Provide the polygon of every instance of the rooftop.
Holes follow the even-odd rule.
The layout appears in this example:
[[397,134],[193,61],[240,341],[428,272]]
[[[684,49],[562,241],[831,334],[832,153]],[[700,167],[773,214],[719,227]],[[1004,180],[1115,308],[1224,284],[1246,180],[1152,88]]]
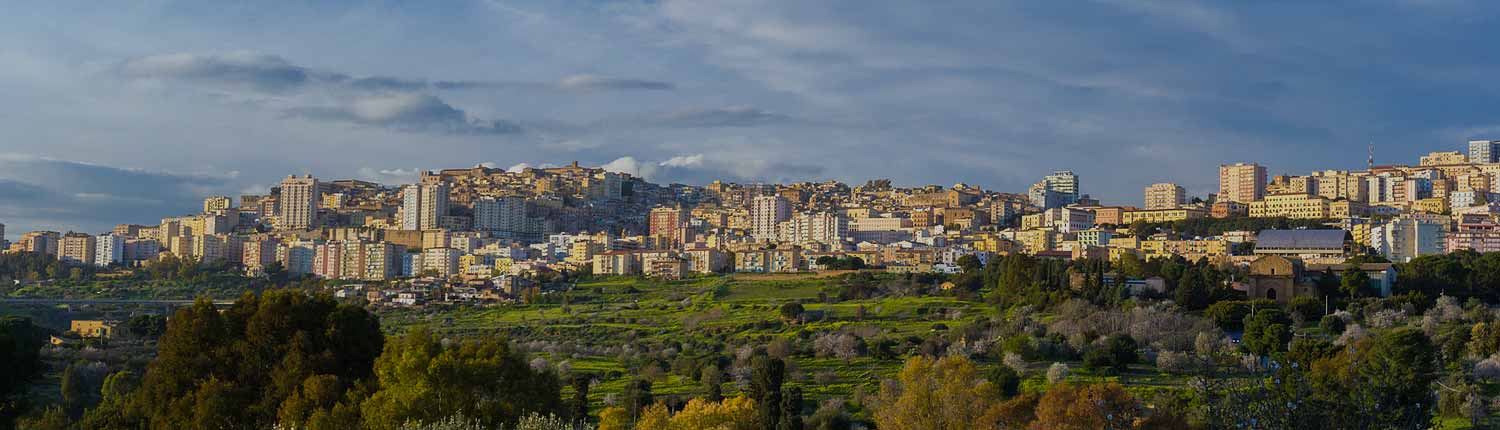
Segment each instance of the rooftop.
[[1257,236],[1256,247],[1272,249],[1343,249],[1346,232],[1340,229],[1321,229],[1319,230],[1262,230]]

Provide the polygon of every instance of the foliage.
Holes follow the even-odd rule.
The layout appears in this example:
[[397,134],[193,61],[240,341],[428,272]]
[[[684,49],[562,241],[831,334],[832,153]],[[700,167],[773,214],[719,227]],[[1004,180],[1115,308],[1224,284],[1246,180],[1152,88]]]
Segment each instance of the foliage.
[[1086,353],[1084,359],[1085,365],[1092,369],[1104,370],[1111,373],[1126,371],[1127,366],[1134,363],[1138,360],[1136,340],[1127,335],[1116,335],[1108,338],[1103,345],[1095,348]]
[[637,430],[752,430],[763,428],[756,426],[756,406],[753,400],[746,397],[736,397],[717,402],[711,402],[700,399],[692,399],[679,411],[674,414],[669,412],[664,404],[658,403],[646,409],[635,428]]
[[41,377],[47,366],[41,359],[39,351],[46,342],[47,336],[43,329],[34,325],[30,319],[17,317],[0,317],[0,364],[0,406],[0,429],[11,429],[15,419],[24,414],[29,407],[30,399],[25,393],[27,386]]
[[552,414],[562,412],[559,381],[550,370],[535,371],[527,364],[523,355],[515,351],[503,340],[492,338],[474,341],[454,342],[446,346],[423,329],[386,344],[384,352],[374,364],[374,372],[379,388],[360,404],[365,429],[394,429],[406,422],[429,422],[450,416],[463,415],[489,427],[513,423],[521,417],[532,412]]
[[1061,384],[1050,387],[1040,399],[1035,410],[1036,419],[1029,428],[1038,430],[1057,430],[1122,429],[1133,428],[1136,421],[1145,415],[1140,406],[1130,394],[1117,384]]
[[1277,352],[1285,351],[1292,336],[1292,321],[1286,312],[1276,307],[1258,309],[1245,319],[1243,341],[1244,345],[1253,353],[1264,356]]
[[[359,307],[338,304],[328,297],[311,297],[300,292],[272,291],[260,296],[246,295],[222,313],[205,299],[178,311],[170,322],[140,387],[127,399],[105,402],[84,421],[108,421],[123,426],[148,426],[158,428],[182,428],[223,425],[227,428],[266,428],[287,417],[286,407],[302,406],[305,414],[328,406],[346,388],[368,377],[383,340],[377,319]],[[321,404],[310,404],[308,386],[322,386]]]
[[998,391],[994,385],[980,377],[977,367],[967,359],[955,356],[933,359],[917,356],[908,360],[895,380],[884,384],[878,396],[874,418],[878,428],[886,430],[957,430],[998,428]]

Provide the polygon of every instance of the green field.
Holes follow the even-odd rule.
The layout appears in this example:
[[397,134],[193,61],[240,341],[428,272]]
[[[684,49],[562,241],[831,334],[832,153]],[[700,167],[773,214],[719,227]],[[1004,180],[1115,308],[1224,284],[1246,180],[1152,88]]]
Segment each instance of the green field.
[[[916,342],[981,319],[1000,317],[997,307],[978,301],[942,296],[885,297],[836,301],[840,278],[759,279],[729,275],[667,281],[630,277],[612,277],[581,282],[567,296],[567,304],[456,306],[382,311],[382,323],[392,335],[420,327],[454,337],[503,335],[524,346],[536,342],[581,345],[592,351],[556,352],[534,349],[529,352],[554,364],[567,361],[573,372],[587,372],[601,378],[589,396],[597,405],[638,374],[652,378],[654,395],[702,395],[704,384],[670,370],[671,360],[651,354],[672,347],[680,355],[733,357],[740,348],[769,345],[781,338],[794,347],[788,356],[789,384],[801,386],[811,401],[878,393],[881,380],[895,376],[907,356],[917,353],[912,345],[899,345],[893,357],[877,358],[867,355],[854,358],[819,357],[806,346],[819,334],[852,330]],[[1120,376],[1101,377],[1074,370],[1078,379],[1123,381],[1136,391],[1180,387],[1186,379],[1161,373],[1149,366],[1137,366]],[[1025,386],[1044,387],[1047,362],[1029,364]],[[779,308],[790,302],[802,303],[807,316],[805,322],[784,321]],[[733,379],[723,385],[725,394],[738,391]],[[992,356],[978,356],[984,366],[998,365]],[[879,275],[877,281],[900,280],[902,275]],[[625,348],[635,349],[639,354],[619,354]],[[1082,363],[1072,362],[1073,369],[1082,369]],[[646,368],[654,365],[666,368],[659,371]]]

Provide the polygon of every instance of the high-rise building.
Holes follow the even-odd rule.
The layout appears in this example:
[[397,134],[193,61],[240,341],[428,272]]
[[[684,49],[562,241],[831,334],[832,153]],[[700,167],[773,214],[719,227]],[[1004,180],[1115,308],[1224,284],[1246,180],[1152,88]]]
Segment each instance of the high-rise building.
[[752,202],[751,213],[751,232],[754,239],[760,241],[768,241],[777,239],[777,224],[791,218],[791,209],[789,201],[780,196],[756,196]]
[[1247,204],[1264,198],[1267,182],[1267,175],[1265,167],[1257,164],[1241,163],[1230,165],[1220,165],[1220,187],[1218,199],[1222,201],[1230,201]]
[[473,226],[476,230],[487,231],[500,231],[518,233],[525,230],[526,220],[526,204],[524,198],[514,197],[482,197],[474,202],[474,221]]
[[204,199],[203,206],[203,212],[208,213],[228,209],[232,206],[231,198],[226,196],[212,196]]
[[402,229],[407,230],[427,230],[440,228],[441,222],[441,217],[448,215],[449,205],[449,188],[447,183],[441,181],[406,186],[403,190],[403,202],[401,207]]
[[1145,188],[1145,209],[1149,210],[1162,209],[1174,209],[1179,207],[1186,202],[1186,193],[1185,188],[1173,183],[1156,183]]
[[2,223],[0,223],[0,250],[7,248],[8,244],[5,238],[5,225]]
[[1446,224],[1431,219],[1403,216],[1371,228],[1370,246],[1392,262],[1407,262],[1419,256],[1444,253],[1446,249]]
[[94,263],[99,266],[106,266],[124,262],[124,247],[125,237],[111,233],[97,236],[96,241],[95,259]]
[[23,251],[56,256],[59,254],[61,236],[58,232],[52,231],[32,231],[22,235],[20,239],[21,247]]
[[669,244],[680,244],[686,239],[685,231],[688,219],[686,211],[680,208],[666,207],[651,208],[648,218],[649,235],[660,238],[662,242]]
[[1500,162],[1500,141],[1494,140],[1472,140],[1468,142],[1469,148],[1468,160],[1472,163],[1491,163]]
[[820,243],[826,245],[837,245],[849,236],[849,219],[831,212],[820,212],[818,213],[799,213],[783,223],[778,239],[785,242],[802,244],[807,243]]
[[1043,180],[1048,190],[1055,191],[1063,195],[1065,201],[1064,205],[1071,204],[1077,201],[1081,194],[1081,189],[1079,177],[1074,172],[1065,170],[1059,170],[1050,175],[1045,176]]
[[95,262],[95,253],[97,250],[96,238],[92,235],[76,233],[71,233],[61,238],[59,248],[58,259],[66,263],[82,265],[93,265]]
[[308,175],[303,177],[289,176],[281,182],[278,203],[280,211],[276,226],[280,229],[287,230],[304,230],[317,225],[319,190],[319,184],[317,179]]

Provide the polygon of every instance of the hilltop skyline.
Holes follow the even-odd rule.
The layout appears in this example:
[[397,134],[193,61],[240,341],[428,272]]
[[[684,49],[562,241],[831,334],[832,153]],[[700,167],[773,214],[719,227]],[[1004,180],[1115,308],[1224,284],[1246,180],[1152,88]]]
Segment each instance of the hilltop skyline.
[[408,183],[418,169],[579,162],[639,175],[658,183],[845,181],[887,177],[904,186],[962,182],[1017,194],[1051,170],[1070,169],[1083,176],[1085,192],[1106,201],[1136,202],[1144,185],[1172,180],[1199,197],[1213,191],[1219,163],[1261,162],[1274,174],[1364,167],[1366,144],[1375,143],[1377,162],[1412,161],[1427,151],[1460,150],[1463,141],[1500,132],[1490,113],[1500,98],[1493,80],[1496,48],[1474,36],[1493,28],[1496,6],[1478,1],[1222,5],[1104,2],[1085,5],[953,3],[943,7],[871,7],[866,3],[663,2],[657,3],[529,2],[464,2],[434,6],[330,4],[271,7],[206,3],[119,6],[32,4],[2,18],[0,92],[7,101],[0,108],[0,218],[12,236],[25,229],[74,226],[92,231],[123,221],[148,221],[192,210],[200,196],[262,192],[287,173]]

